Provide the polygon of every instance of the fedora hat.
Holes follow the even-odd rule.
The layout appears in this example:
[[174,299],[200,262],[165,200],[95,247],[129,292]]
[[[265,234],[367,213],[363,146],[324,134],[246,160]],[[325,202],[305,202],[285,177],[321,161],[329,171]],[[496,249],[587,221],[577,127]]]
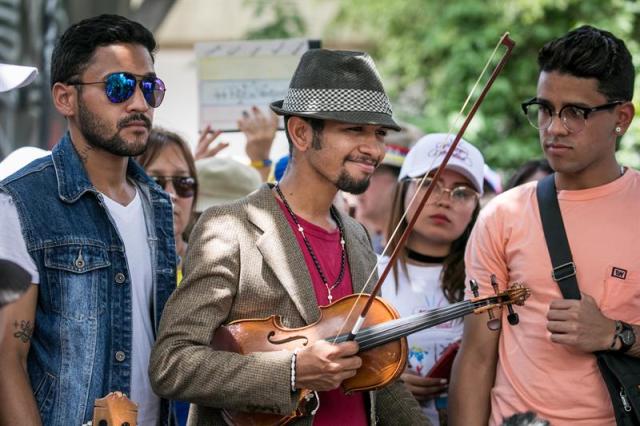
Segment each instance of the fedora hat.
[[379,125],[400,131],[400,126],[394,121],[390,102],[384,90],[380,77],[370,56],[366,53],[323,49],[310,49],[302,56],[290,83],[288,91],[284,99],[271,103],[270,107],[277,115],[288,115],[331,120],[350,123]]

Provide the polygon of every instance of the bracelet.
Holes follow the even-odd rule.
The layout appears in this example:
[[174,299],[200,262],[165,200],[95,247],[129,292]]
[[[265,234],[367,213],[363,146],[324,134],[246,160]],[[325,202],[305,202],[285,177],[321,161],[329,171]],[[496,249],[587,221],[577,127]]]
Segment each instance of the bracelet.
[[255,160],[250,162],[250,166],[257,169],[262,168],[270,167],[272,164],[272,160],[270,159],[266,159],[262,160]]
[[297,391],[296,386],[296,365],[297,355],[299,351],[297,347],[293,352],[291,359],[291,389],[292,393]]
[[616,323],[616,327],[611,345],[610,344],[609,350],[613,350],[615,348],[617,340],[619,336],[619,334],[622,330],[622,324],[621,322],[617,320]]

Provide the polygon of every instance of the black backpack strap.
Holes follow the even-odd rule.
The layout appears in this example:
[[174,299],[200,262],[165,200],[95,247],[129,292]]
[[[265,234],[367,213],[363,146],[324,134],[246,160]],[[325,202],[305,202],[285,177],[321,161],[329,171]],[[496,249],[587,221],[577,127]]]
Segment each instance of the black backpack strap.
[[546,242],[553,268],[552,271],[552,277],[559,287],[565,299],[580,299],[581,297],[577,281],[575,264],[573,261],[562,218],[557,197],[555,182],[555,174],[550,174],[538,182],[536,190],[540,214]]

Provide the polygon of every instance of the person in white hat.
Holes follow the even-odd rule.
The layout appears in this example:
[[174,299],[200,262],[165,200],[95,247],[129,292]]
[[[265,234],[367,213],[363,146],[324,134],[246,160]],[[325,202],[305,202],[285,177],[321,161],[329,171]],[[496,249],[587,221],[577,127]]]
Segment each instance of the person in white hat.
[[[457,146],[408,238],[395,265],[382,286],[381,296],[397,308],[402,317],[437,308],[441,308],[462,300],[464,287],[464,262],[463,257],[467,241],[480,209],[479,198],[483,188],[484,159],[479,150],[462,138]],[[431,377],[431,370],[450,345],[455,344],[462,336],[462,318],[456,318],[437,327],[427,329],[407,336],[410,349],[406,371],[402,377],[406,386],[420,402],[424,412],[434,424],[441,424],[439,416],[446,407],[446,399],[441,396],[447,392],[448,377],[446,373]],[[424,194],[436,170],[440,165],[454,137],[443,134],[428,134],[420,139],[410,150],[402,166],[392,199],[389,225],[386,231],[389,237],[398,229],[379,265],[379,273],[388,265],[390,253],[396,248],[399,238],[415,215],[416,206]],[[417,193],[414,204],[409,203]],[[421,187],[421,179],[428,176]]]
[[15,65],[0,63],[0,92],[4,92],[23,87],[34,81],[38,74],[37,68],[28,66]]
[[[299,407],[301,414],[295,425],[366,425],[372,423],[403,425],[429,424],[415,400],[401,383],[394,381],[380,391],[344,393],[340,385],[362,365],[357,342],[351,341],[336,343],[321,339],[310,345],[296,339],[281,350],[257,350],[250,353],[233,353],[218,344],[211,345],[212,334],[225,331],[224,324],[237,319],[278,316],[287,327],[301,327],[315,322],[320,316],[320,308],[361,290],[370,290],[375,282],[366,279],[375,269],[376,258],[363,226],[337,210],[332,204],[338,190],[356,193],[366,190],[371,176],[384,157],[384,137],[390,129],[400,129],[392,117],[390,104],[371,58],[366,53],[312,49],[303,55],[284,99],[271,104],[272,110],[285,117],[285,126],[290,144],[291,159],[284,177],[274,186],[264,185],[257,191],[237,201],[209,208],[200,218],[191,235],[184,280],[167,304],[150,363],[150,373],[155,389],[173,399],[186,399],[193,402],[189,418],[192,425],[224,424],[224,416],[240,412],[244,416],[269,413],[279,417],[287,417]],[[299,406],[300,397],[311,390],[307,404]]]
[[[31,281],[29,274],[19,264],[0,256],[0,342],[2,340],[5,327],[2,307],[18,299],[27,289]],[[33,67],[29,67],[14,65],[0,63],[0,92],[4,92],[26,86],[32,82],[37,76],[37,69]],[[11,163],[6,161],[0,162],[0,180],[15,170]]]

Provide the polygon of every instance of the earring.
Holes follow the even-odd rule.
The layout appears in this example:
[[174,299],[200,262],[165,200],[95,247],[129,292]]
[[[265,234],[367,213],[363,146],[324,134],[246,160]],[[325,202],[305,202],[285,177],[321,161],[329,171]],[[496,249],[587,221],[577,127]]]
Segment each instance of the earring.
[[621,128],[622,127],[619,126],[615,127],[615,132],[618,134],[622,133],[621,132]]

